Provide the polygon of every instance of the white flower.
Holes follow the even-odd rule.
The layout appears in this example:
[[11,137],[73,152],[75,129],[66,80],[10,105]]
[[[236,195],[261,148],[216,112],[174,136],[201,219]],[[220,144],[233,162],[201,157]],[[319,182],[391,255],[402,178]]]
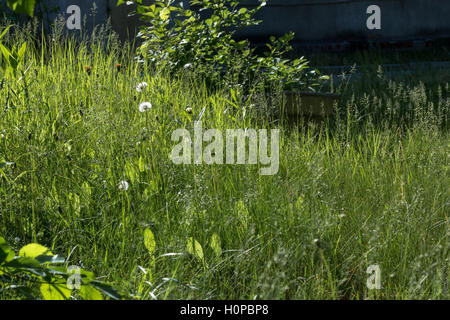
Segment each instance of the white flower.
[[128,182],[123,180],[124,181],[120,181],[119,185],[118,189],[119,187],[119,190],[127,191],[129,187],[129,186]]
[[188,63],[184,65],[184,69],[189,69],[193,67],[193,64],[192,63]]
[[147,89],[148,85],[146,82],[143,82],[139,83],[136,87],[136,91],[138,92],[142,92],[146,87]]
[[144,112],[151,109],[152,108],[152,104],[149,102],[144,102],[139,105],[139,110],[140,112]]

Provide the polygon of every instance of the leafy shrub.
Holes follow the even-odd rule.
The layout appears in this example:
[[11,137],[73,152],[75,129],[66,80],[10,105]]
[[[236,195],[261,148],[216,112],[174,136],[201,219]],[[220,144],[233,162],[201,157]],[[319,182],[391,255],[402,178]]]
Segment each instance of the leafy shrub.
[[77,289],[76,294],[79,298],[90,300],[98,300],[103,299],[102,294],[114,299],[121,299],[122,295],[115,289],[106,283],[96,280],[93,273],[77,267],[75,273],[78,278],[74,280],[74,268],[64,266],[65,259],[58,255],[53,255],[48,248],[36,243],[29,244],[21,248],[17,257],[13,251],[2,237],[0,237],[0,292],[8,290],[14,290],[25,297],[33,299],[41,297],[47,300],[62,300],[69,299],[74,293],[72,289]]
[[[236,41],[235,36],[236,32],[245,27],[258,25],[261,21],[255,19],[255,15],[267,4],[264,0],[252,10],[241,6],[242,0],[225,1],[221,0],[194,0],[190,2],[194,10],[185,9],[182,3],[175,5],[173,0],[156,1],[151,5],[143,5],[141,0],[136,0],[137,8],[136,12],[146,24],[140,31],[139,35],[144,41],[140,48],[139,52],[145,60],[152,62],[155,66],[168,68],[172,73],[187,68],[192,68],[212,85],[223,84],[230,87],[243,86],[247,92],[251,85],[256,82],[262,81],[265,87],[269,87],[275,84],[281,84],[286,89],[314,90],[313,87],[318,85],[320,79],[324,79],[328,77],[321,77],[316,70],[309,70],[308,61],[302,58],[292,60],[283,58],[286,53],[293,48],[288,44],[294,38],[294,33],[288,33],[280,38],[270,37],[270,42],[266,45],[268,50],[261,56],[255,53],[255,48],[251,48],[248,40]],[[126,2],[119,0],[118,5]]]
[[28,14],[26,15],[33,16],[34,14],[34,10],[36,3],[41,1],[31,0],[7,0],[7,4],[10,9],[17,13]]

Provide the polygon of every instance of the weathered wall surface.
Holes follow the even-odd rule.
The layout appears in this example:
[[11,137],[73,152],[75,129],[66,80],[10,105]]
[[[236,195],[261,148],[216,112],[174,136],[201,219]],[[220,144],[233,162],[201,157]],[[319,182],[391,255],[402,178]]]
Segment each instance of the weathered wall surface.
[[[373,40],[392,41],[409,39],[450,38],[450,0],[443,0],[268,0],[267,6],[260,11],[259,18],[263,20],[260,26],[250,28],[238,35],[256,40],[273,35],[281,35],[289,31],[294,31],[296,35],[295,42],[300,43],[323,43],[349,41],[369,41]],[[116,7],[117,0],[43,0],[49,7],[53,5],[59,6],[59,13],[66,18],[70,16],[66,11],[68,6],[75,4],[81,8],[81,13],[86,23],[84,32],[89,33],[96,24],[104,24],[110,16],[113,28],[124,38],[132,38],[136,33],[136,28],[139,24],[137,17],[127,17],[133,6],[124,5]],[[365,24],[369,16],[366,12],[369,5],[378,5],[381,9],[381,30],[369,30]],[[244,3],[251,6],[256,4],[258,0],[249,0]],[[95,2],[96,8],[96,14],[92,15],[92,9]],[[54,19],[58,13],[51,13],[49,18]],[[144,0],[148,5],[152,0]],[[184,0],[186,6],[190,1]]]
[[[264,22],[257,28],[249,29],[246,34],[252,36],[264,36],[268,34],[280,35],[290,30],[295,31],[297,40],[303,41],[326,40],[346,40],[372,38],[399,39],[426,37],[445,37],[450,36],[450,1],[436,0],[277,0],[269,1],[266,10],[260,11],[260,17]],[[365,24],[369,15],[365,12],[370,5],[378,5],[381,10],[381,30],[369,30]],[[247,1],[251,3],[255,1]]]

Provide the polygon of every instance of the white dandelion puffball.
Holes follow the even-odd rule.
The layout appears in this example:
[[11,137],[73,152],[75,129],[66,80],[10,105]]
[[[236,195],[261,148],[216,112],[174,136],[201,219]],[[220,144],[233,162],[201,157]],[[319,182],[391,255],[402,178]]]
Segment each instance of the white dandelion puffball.
[[136,87],[136,91],[138,92],[141,92],[146,88],[148,87],[148,83],[144,82],[139,83]]
[[129,187],[129,186],[128,182],[123,180],[124,181],[120,181],[119,185],[118,189],[119,187],[119,190],[127,191]]
[[189,69],[193,67],[193,64],[192,63],[188,63],[184,65],[184,69]]
[[152,108],[152,104],[149,102],[144,102],[139,105],[139,110],[140,112],[144,112],[151,109]]

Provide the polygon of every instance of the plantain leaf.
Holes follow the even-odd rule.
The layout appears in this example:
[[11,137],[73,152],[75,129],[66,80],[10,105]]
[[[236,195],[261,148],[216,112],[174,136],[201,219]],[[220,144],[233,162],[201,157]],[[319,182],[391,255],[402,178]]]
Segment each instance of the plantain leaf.
[[204,260],[204,256],[202,247],[200,243],[196,240],[193,238],[191,237],[187,239],[186,248],[187,252],[197,258],[202,261]]
[[222,254],[221,241],[219,236],[215,233],[211,236],[210,246],[213,250],[217,257],[220,257]]
[[41,255],[53,255],[53,253],[47,248],[46,247],[36,243],[33,243],[26,245],[19,250],[19,256],[26,257],[35,258]]
[[156,242],[154,236],[154,235],[150,229],[146,228],[144,232],[144,244],[150,253],[150,254],[154,255],[156,247]]

